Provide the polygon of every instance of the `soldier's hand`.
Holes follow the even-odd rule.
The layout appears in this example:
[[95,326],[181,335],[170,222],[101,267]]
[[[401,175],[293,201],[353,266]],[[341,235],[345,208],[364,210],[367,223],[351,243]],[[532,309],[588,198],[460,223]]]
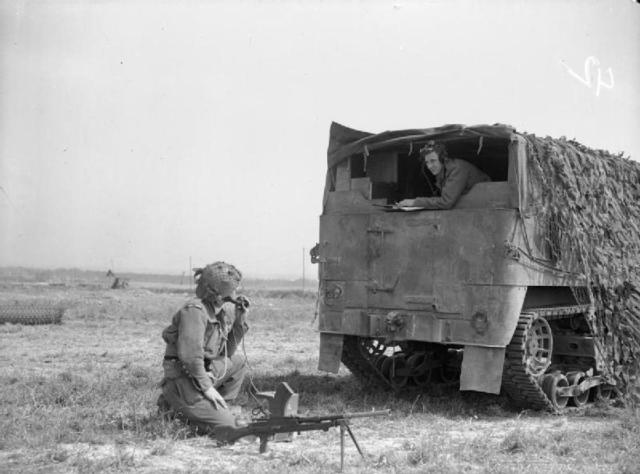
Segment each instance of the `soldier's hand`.
[[227,403],[217,390],[213,387],[211,387],[204,392],[204,396],[213,403],[216,409],[228,409]]
[[250,306],[250,302],[248,298],[242,295],[237,295],[236,300],[238,308],[244,309],[245,311],[248,310],[249,306]]
[[245,296],[240,295],[236,297],[236,316],[245,316],[247,315],[249,310],[250,302]]
[[405,199],[398,202],[397,203],[398,206],[403,207],[411,207],[415,205],[415,200],[413,199]]

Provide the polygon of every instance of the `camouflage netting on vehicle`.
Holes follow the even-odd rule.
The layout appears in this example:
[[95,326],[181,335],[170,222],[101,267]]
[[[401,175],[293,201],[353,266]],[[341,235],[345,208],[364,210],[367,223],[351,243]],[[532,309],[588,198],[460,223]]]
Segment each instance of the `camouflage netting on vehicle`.
[[605,358],[609,377],[614,379],[617,385],[628,400],[638,403],[638,376],[640,369],[640,164],[623,156],[588,148],[574,141],[527,135],[530,178],[539,192],[542,205],[538,212],[538,218],[545,227],[546,242],[549,246],[556,267],[577,272],[586,279],[587,285],[573,290],[580,302],[593,304],[596,309],[590,321],[596,340],[597,347]]

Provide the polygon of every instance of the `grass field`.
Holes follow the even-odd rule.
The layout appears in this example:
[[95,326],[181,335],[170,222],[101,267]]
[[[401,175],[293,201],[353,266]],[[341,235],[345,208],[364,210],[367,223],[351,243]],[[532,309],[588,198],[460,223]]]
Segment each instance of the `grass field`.
[[[271,443],[268,453],[258,454],[258,443],[240,443],[219,448],[212,439],[192,436],[180,422],[164,422],[155,414],[164,345],[159,335],[179,306],[190,297],[187,293],[137,284],[126,290],[107,290],[94,286],[0,285],[0,302],[40,300],[64,305],[67,309],[61,325],[28,326],[0,324],[0,472],[304,472],[337,472],[340,466],[339,430],[303,433],[287,443]],[[387,392],[361,388],[344,368],[338,375],[326,375],[316,370],[318,338],[314,323],[315,300],[312,295],[289,291],[246,291],[252,296],[251,329],[246,338],[246,353],[252,369],[252,382],[261,390],[272,389],[284,379],[300,394],[300,413],[313,414],[392,409],[389,418],[354,420],[352,428],[367,457],[363,461],[347,438],[344,472],[558,472],[562,473],[631,472],[640,471],[640,417],[628,409],[597,405],[559,416],[536,412],[520,412],[510,407],[506,398],[437,388],[424,392],[412,392],[399,397]],[[247,415],[256,404],[244,393],[239,401]]]

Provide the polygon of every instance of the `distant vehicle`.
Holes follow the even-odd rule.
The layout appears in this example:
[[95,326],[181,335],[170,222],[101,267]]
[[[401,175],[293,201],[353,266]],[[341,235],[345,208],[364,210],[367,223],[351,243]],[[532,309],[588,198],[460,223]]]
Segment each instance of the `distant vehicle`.
[[[535,216],[539,193],[530,178],[526,143],[536,137],[519,133],[509,125],[449,126],[369,134],[333,123],[331,127],[327,173],[320,224],[320,241],[312,252],[312,261],[319,263],[319,318],[320,346],[319,369],[336,373],[342,361],[361,381],[383,383],[399,391],[411,385],[424,386],[434,383],[459,383],[460,389],[498,394],[503,389],[517,405],[538,409],[561,410],[568,402],[581,407],[591,398],[608,398],[612,392],[611,380],[603,376],[603,361],[596,348],[588,317],[594,310],[581,295],[585,281],[544,264],[552,259]],[[434,195],[433,177],[420,167],[419,148],[432,139],[446,144],[449,156],[472,162],[492,179],[475,185],[449,210],[400,211],[388,205],[406,198]]]

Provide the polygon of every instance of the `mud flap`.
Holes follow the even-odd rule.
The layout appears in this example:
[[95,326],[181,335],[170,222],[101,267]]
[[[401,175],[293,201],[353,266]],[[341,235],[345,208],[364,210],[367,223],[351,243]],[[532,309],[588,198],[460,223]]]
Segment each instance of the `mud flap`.
[[320,333],[320,353],[319,357],[318,370],[334,373],[338,372],[340,366],[343,347],[343,334]]
[[465,346],[464,350],[460,383],[460,390],[464,391],[469,390],[496,394],[500,393],[501,384],[505,355],[505,348],[497,348],[473,346]]

